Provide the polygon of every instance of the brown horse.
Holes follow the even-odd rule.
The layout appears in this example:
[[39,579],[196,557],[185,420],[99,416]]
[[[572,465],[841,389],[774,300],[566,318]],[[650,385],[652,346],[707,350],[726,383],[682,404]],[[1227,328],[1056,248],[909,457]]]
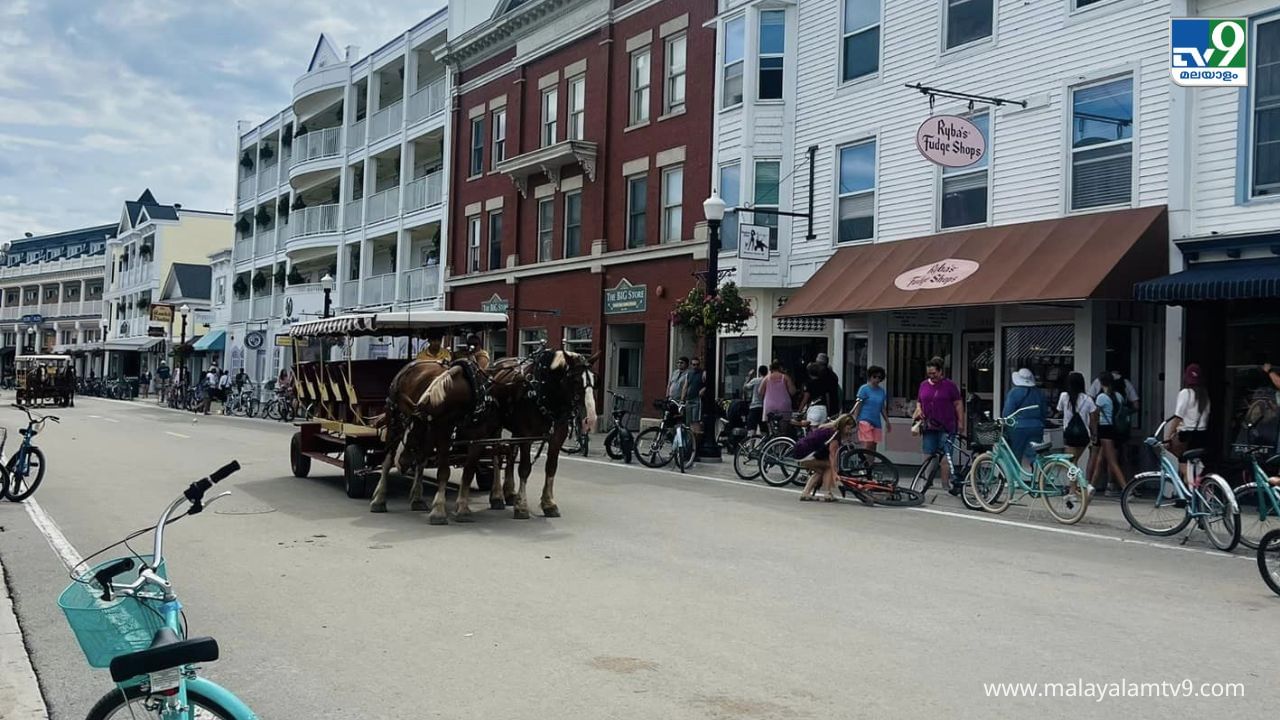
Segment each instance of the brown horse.
[[370,512],[385,513],[389,471],[398,454],[404,454],[406,462],[401,463],[402,469],[416,465],[410,493],[411,509],[416,510],[428,509],[422,499],[422,459],[429,457],[431,448],[425,445],[429,440],[426,424],[416,417],[417,400],[421,398],[432,382],[448,369],[442,362],[416,360],[405,365],[394,377],[389,389],[386,412],[381,423],[386,429],[385,455],[381,468],[380,479],[371,501]]

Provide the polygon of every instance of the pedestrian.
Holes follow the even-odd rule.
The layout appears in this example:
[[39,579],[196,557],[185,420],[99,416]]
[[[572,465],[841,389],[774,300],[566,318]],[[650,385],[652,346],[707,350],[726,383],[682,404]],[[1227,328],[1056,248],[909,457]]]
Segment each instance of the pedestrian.
[[[840,448],[853,437],[855,424],[853,415],[840,415],[831,422],[816,426],[797,442],[792,451],[800,467],[809,471],[809,476],[800,496],[800,501],[813,501],[819,484],[823,490],[823,502],[835,502],[836,469],[839,463]],[[854,492],[865,504],[874,504],[864,494]]]
[[1038,385],[1034,374],[1029,368],[1021,368],[1011,376],[1012,387],[1006,396],[1002,416],[1006,418],[1013,416],[1016,422],[1010,433],[1010,447],[1018,460],[1029,464],[1034,460],[1034,452],[1030,450],[1030,444],[1043,442],[1045,408],[1046,404],[1044,396]]
[[695,447],[701,447],[702,424],[701,420],[703,407],[702,403],[706,394],[705,381],[705,375],[699,358],[695,357],[690,360],[690,366],[685,378],[685,385],[684,396],[687,403],[685,417],[693,433],[695,441]]
[[206,415],[210,414],[211,405],[217,391],[220,375],[216,365],[213,365],[205,375],[203,380],[204,390],[204,396],[201,411]]
[[1067,390],[1060,395],[1057,406],[1058,412],[1062,419],[1063,441],[1073,463],[1077,463],[1085,450],[1091,443],[1090,427],[1096,412],[1096,406],[1086,391],[1083,374],[1073,371],[1067,378]]
[[769,367],[769,372],[759,387],[758,391],[763,403],[763,414],[767,423],[774,415],[780,415],[785,421],[789,422],[793,406],[793,398],[795,394],[795,388],[791,379],[783,370],[781,362],[773,359]]
[[885,368],[872,365],[868,370],[868,382],[858,389],[854,406],[851,414],[857,420],[857,438],[864,449],[875,452],[885,433],[892,429],[887,414],[887,394],[882,384],[886,376]]
[[744,396],[749,399],[748,419],[747,426],[751,432],[765,433],[763,418],[764,402],[760,387],[769,371],[768,366],[760,365],[744,384]]
[[442,346],[442,335],[438,333],[429,337],[427,345],[422,348],[414,359],[421,361],[430,361],[446,363],[450,362],[452,358],[452,354],[449,349]]
[[[1175,454],[1180,458],[1189,450],[1206,448],[1208,444],[1208,434],[1207,429],[1210,410],[1210,402],[1200,366],[1196,363],[1190,363],[1183,372],[1182,388],[1177,395],[1174,414],[1170,421],[1169,436],[1175,439]],[[1181,471],[1185,474],[1185,462],[1180,462]]]
[[[1090,469],[1087,476],[1092,479],[1093,491],[1098,495],[1104,495],[1109,486],[1108,480],[1114,481],[1122,493],[1127,480],[1118,461],[1118,447],[1120,437],[1116,424],[1116,416],[1125,400],[1116,387],[1117,381],[1110,372],[1104,372],[1098,379],[1100,390],[1094,400],[1096,408],[1096,430],[1093,435]],[[1102,469],[1107,472],[1106,478],[1101,473]]]
[[[922,452],[927,456],[943,448],[946,443],[953,443],[955,435],[964,433],[964,410],[961,392],[956,384],[945,376],[945,364],[942,358],[935,356],[926,363],[926,378],[919,386],[916,407],[912,418],[916,421],[912,431],[922,436]],[[941,464],[941,481],[951,495],[959,495],[961,478],[957,478],[952,482],[950,476],[950,462]]]
[[[801,402],[801,411],[806,413],[806,418],[811,427],[825,423],[830,416],[839,412],[839,390],[838,379],[826,365],[819,361],[815,361],[806,365],[807,381],[804,387]],[[818,357],[825,357],[824,353]]]
[[682,356],[677,361],[676,367],[669,379],[667,385],[667,398],[681,402],[684,400],[685,384],[685,380],[689,367],[689,357]]
[[230,393],[232,383],[230,374],[228,370],[222,369],[220,373],[218,388],[218,399],[222,406],[223,412],[226,415],[226,408]]
[[827,394],[827,400],[826,404],[829,413],[839,414],[842,407],[840,379],[838,375],[830,366],[829,356],[825,353],[817,353],[816,360],[822,367],[821,375]]

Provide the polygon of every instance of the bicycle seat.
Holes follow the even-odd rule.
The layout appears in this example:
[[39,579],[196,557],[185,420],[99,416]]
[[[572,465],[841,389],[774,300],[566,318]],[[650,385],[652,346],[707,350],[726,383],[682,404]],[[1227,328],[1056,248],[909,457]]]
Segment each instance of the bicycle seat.
[[19,428],[18,431],[19,434],[24,437],[30,436],[34,434],[33,430],[29,428]]
[[1185,451],[1182,455],[1182,460],[1186,462],[1198,461],[1202,459],[1205,453],[1205,449],[1200,448]]
[[1052,449],[1052,441],[1044,441],[1046,442],[1030,443],[1029,446],[1035,453],[1040,454],[1047,452]]
[[162,628],[156,632],[151,647],[145,650],[119,656],[111,660],[110,669],[113,680],[118,683],[126,681],[137,676],[194,663],[216,661],[219,656],[219,649],[216,640],[210,637],[202,637],[185,640],[180,639],[174,631],[168,628]]

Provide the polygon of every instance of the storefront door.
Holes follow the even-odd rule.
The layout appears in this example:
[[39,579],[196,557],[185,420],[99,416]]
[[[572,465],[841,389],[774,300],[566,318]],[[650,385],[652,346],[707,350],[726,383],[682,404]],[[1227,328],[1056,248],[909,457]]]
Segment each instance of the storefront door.
[[964,333],[962,344],[963,353],[962,360],[963,376],[959,378],[966,401],[966,412],[970,418],[979,417],[988,412],[993,412],[992,417],[997,415],[993,410],[997,369],[995,361],[994,333]]
[[[606,389],[630,401],[632,410],[643,415],[643,385],[644,325],[635,325],[611,325],[607,327],[608,347]],[[613,409],[613,397],[609,396],[606,402],[605,412],[611,413]]]
[[797,389],[801,392],[808,377],[806,365],[817,360],[817,354],[829,353],[827,337],[774,336],[773,341],[773,356],[781,362],[784,371],[788,373],[796,384]]

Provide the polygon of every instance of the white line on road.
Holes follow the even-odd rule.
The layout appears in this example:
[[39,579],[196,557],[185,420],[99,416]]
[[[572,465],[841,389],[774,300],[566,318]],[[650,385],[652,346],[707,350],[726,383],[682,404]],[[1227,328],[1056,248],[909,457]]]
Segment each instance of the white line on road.
[[120,421],[115,419],[107,417],[104,417],[100,419],[102,419],[107,422],[116,423]]
[[45,537],[51,547],[69,570],[83,563],[83,558],[62,532],[56,523],[34,499],[28,499],[23,504],[32,521]]
[[166,434],[176,437],[186,439],[190,439],[191,436],[180,433],[169,431],[165,431],[165,435]]

